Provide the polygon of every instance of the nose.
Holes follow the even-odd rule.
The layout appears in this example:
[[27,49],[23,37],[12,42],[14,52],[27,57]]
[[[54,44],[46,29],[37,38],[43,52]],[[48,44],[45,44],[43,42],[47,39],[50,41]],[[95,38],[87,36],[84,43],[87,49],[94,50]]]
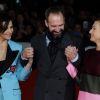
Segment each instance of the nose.
[[56,27],[55,31],[56,29],[56,32],[60,32],[61,28],[60,27]]
[[92,33],[92,29],[90,29],[89,34],[91,34]]

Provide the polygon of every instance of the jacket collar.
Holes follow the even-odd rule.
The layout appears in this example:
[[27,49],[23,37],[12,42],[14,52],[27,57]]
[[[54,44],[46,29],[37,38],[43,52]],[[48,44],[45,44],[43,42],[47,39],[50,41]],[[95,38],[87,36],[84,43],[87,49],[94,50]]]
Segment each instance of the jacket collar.
[[8,41],[8,45],[7,50],[6,59],[4,65],[2,67],[2,71],[0,68],[0,76],[6,72],[8,68],[9,69],[10,68],[15,59],[18,54],[19,51],[12,48],[14,46],[11,45],[11,41]]

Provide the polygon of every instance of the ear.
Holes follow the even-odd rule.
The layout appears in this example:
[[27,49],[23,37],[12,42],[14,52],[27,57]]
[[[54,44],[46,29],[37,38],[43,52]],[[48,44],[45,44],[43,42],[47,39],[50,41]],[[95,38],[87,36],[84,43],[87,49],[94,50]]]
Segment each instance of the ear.
[[46,27],[48,27],[48,24],[46,19],[45,22]]

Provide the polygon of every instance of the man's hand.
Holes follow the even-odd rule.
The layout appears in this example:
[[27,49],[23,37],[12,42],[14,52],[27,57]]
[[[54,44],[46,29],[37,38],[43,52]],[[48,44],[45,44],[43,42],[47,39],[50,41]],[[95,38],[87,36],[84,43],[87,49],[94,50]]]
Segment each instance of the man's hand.
[[67,46],[69,47],[65,48],[65,54],[68,61],[73,61],[71,60],[75,59],[75,57],[76,57],[78,53],[78,49],[74,46]]
[[22,51],[22,55],[21,56],[23,60],[25,59],[26,60],[30,60],[28,59],[33,58],[34,54],[34,49],[32,47],[28,47],[26,48]]
[[25,67],[27,69],[25,70],[30,70],[30,69],[32,66],[34,54],[34,49],[32,47],[28,47],[24,49],[22,53],[22,55],[21,55],[23,60],[28,60],[28,61]]

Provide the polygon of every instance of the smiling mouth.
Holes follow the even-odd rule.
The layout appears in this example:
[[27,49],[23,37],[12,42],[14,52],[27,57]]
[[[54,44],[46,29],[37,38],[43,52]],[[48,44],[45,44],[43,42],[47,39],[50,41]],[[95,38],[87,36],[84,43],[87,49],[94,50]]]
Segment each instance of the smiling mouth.
[[4,35],[11,35],[11,33],[4,33]]

